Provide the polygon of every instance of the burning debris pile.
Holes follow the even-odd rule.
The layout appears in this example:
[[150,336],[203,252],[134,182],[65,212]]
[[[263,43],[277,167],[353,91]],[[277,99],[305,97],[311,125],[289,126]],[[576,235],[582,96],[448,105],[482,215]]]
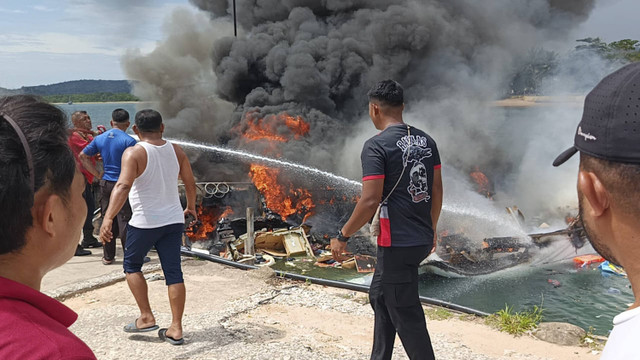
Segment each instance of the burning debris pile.
[[[362,272],[373,271],[375,264],[370,263],[376,247],[365,236],[355,236],[348,249],[352,255],[349,260],[342,263],[334,262],[327,248],[331,236],[336,234],[315,230],[313,225],[305,222],[311,210],[316,207],[312,202],[310,190],[306,190],[308,203],[298,208],[290,206],[298,202],[291,200],[299,194],[278,184],[274,187],[262,186],[263,182],[258,181],[254,183],[198,183],[201,202],[197,207],[198,217],[197,223],[185,230],[185,246],[190,248],[242,262],[254,262],[259,265],[273,265],[275,259],[312,261],[321,267],[336,267],[355,268]],[[333,208],[348,212],[355,206],[355,199],[341,198],[337,200],[334,194],[319,201],[318,208],[328,212]],[[316,198],[329,195],[331,189],[325,189]],[[279,202],[269,202],[268,198],[276,198]],[[253,245],[248,249],[249,236]],[[257,218],[252,215],[255,209],[258,214]],[[245,213],[246,208],[252,209]],[[270,203],[276,206],[269,207]]]

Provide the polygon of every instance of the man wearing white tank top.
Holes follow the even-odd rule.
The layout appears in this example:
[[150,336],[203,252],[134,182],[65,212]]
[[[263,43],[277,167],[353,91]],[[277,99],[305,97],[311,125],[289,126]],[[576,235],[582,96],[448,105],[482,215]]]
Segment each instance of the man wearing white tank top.
[[[162,138],[164,127],[161,116],[156,110],[146,109],[138,112],[135,117],[134,131],[141,140],[138,144],[125,150],[122,156],[122,170],[111,196],[100,231],[100,240],[108,242],[114,237],[111,231],[113,220],[128,197],[132,210],[132,216],[127,229],[127,242],[124,251],[124,269],[129,287],[140,310],[140,317],[123,328],[125,332],[135,333],[152,331],[159,328],[156,322],[149,303],[147,285],[141,269],[145,255],[154,245],[158,253],[166,281],[172,315],[172,321],[169,327],[160,329],[158,333],[160,338],[174,345],[180,345],[184,342],[182,331],[182,319],[185,303],[186,294],[180,262],[180,251],[185,215],[190,214],[197,219],[195,208],[196,192],[195,181],[188,158],[180,147],[167,141]],[[185,186],[187,201],[187,208],[183,210],[180,202],[178,190],[178,176],[182,179]]]

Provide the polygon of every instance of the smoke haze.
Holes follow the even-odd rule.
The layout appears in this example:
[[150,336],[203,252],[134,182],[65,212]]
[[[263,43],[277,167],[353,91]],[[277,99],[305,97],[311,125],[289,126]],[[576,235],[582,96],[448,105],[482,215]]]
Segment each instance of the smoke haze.
[[[265,154],[265,143],[245,141],[239,134],[248,126],[248,113],[262,115],[286,113],[304,118],[311,126],[309,134],[302,139],[281,143],[275,155],[355,179],[361,177],[359,156],[363,141],[376,133],[368,119],[366,91],[378,81],[392,77],[405,87],[406,121],[430,133],[438,143],[444,166],[446,202],[495,209],[514,203],[532,213],[575,203],[575,168],[551,169],[551,163],[555,155],[570,145],[581,113],[580,106],[539,110],[501,109],[490,106],[491,101],[503,97],[514,72],[533,48],[567,49],[574,40],[563,37],[588,17],[596,0],[473,1],[469,0],[266,0],[238,1],[239,37],[232,37],[231,0],[190,0],[200,11],[184,9],[175,12],[166,25],[167,38],[148,56],[132,51],[125,56],[123,63],[129,78],[136,81],[135,94],[144,99],[157,101],[166,121],[170,136],[184,137]],[[546,90],[583,95],[608,70],[603,67],[576,77],[559,75],[544,85]],[[480,196],[471,196],[472,190],[467,174],[476,167],[487,173],[497,190],[495,205]],[[207,168],[207,160],[200,158],[195,167],[201,177],[211,176],[214,171]],[[281,128],[283,135],[291,135],[288,128]]]

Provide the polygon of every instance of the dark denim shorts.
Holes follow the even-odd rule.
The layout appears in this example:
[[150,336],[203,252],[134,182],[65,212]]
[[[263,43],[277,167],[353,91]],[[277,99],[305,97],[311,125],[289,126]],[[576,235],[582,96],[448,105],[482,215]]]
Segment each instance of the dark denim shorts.
[[178,223],[157,228],[145,229],[137,228],[130,225],[127,226],[127,237],[126,246],[124,250],[124,273],[131,273],[141,272],[144,258],[154,245],[158,253],[165,278],[166,285],[170,285],[184,282],[181,267],[181,260],[180,249],[182,242],[182,235],[184,228],[184,224]]

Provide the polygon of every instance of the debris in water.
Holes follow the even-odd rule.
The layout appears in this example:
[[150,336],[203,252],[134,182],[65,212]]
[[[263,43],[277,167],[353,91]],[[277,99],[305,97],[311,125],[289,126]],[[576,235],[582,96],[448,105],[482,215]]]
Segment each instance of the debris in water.
[[548,279],[548,283],[552,284],[555,287],[553,288],[557,288],[561,286],[561,285],[560,281],[553,279]]

